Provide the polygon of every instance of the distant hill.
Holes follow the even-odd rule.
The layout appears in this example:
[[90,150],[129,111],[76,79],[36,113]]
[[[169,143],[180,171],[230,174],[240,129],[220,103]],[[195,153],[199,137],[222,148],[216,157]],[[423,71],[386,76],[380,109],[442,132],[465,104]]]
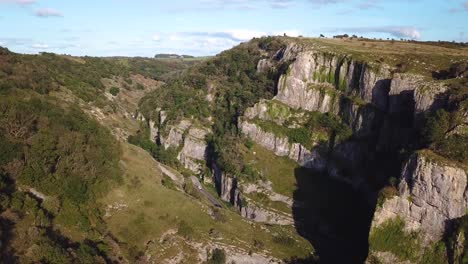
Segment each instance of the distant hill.
[[195,58],[194,56],[188,55],[171,54],[157,54],[156,53],[155,58],[162,59],[182,59]]

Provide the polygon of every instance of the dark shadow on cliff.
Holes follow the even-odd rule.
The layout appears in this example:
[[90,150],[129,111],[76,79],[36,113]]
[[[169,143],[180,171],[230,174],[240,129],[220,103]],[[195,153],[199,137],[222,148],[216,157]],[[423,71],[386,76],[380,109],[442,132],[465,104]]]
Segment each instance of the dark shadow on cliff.
[[[296,227],[300,235],[310,241],[320,259],[319,263],[363,263],[367,257],[368,253],[368,237],[370,225],[373,214],[373,207],[362,193],[355,190],[349,185],[323,174],[317,173],[305,168],[298,168],[294,170],[297,183],[297,189],[294,193],[294,198],[295,202],[293,212]],[[303,263],[298,260],[297,263]]]

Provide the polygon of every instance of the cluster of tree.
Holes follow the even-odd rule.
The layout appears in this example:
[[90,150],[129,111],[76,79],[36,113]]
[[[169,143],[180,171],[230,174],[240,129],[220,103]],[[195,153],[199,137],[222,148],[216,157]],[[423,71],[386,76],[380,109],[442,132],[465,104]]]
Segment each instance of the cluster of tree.
[[[98,237],[104,235],[106,230],[99,204],[95,201],[107,192],[109,187],[120,182],[121,172],[118,165],[120,149],[118,144],[108,131],[85,115],[77,106],[70,105],[66,108],[58,107],[55,101],[29,91],[13,90],[3,91],[0,100],[0,199],[0,219],[3,239],[1,248],[2,257],[23,262],[34,257],[34,262],[56,263],[68,263],[76,261],[80,263],[104,262],[106,257],[105,250],[106,246]],[[75,242],[60,234],[55,224],[78,233],[90,239],[84,242]],[[35,254],[21,255],[32,250]]]

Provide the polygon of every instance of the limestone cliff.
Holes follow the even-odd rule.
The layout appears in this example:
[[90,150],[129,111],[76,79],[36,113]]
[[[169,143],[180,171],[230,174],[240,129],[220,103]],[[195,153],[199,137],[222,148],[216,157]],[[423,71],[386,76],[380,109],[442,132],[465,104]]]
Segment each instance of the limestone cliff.
[[[184,119],[174,125],[167,125],[160,130],[167,131],[165,136],[159,129],[154,129],[156,132],[151,132],[151,138],[157,132],[156,141],[157,139],[165,149],[171,147],[178,150],[177,158],[184,166],[186,168],[198,174],[206,161],[207,144],[205,138],[211,132],[210,129],[204,127],[196,124],[192,120]],[[154,126],[154,122],[150,121],[149,124]]]
[[407,230],[416,231],[423,231],[422,234],[426,240],[435,241],[441,239],[445,231],[449,226],[451,220],[465,215],[468,205],[468,195],[467,174],[465,170],[456,166],[449,164],[445,164],[444,161],[437,160],[426,153],[422,152],[412,155],[404,166],[400,177],[399,194],[389,199],[379,208],[375,212],[373,223],[373,228],[392,218],[399,217],[405,222]]
[[[213,173],[216,187],[219,193],[220,198],[225,201],[230,203],[235,206],[241,215],[246,218],[253,221],[271,224],[284,225],[292,225],[294,222],[291,215],[287,215],[283,213],[276,212],[270,208],[265,208],[261,205],[256,204],[256,203],[244,196],[241,190],[241,185],[238,180],[238,179],[221,171],[214,163],[213,166]],[[258,191],[256,188],[255,192]]]

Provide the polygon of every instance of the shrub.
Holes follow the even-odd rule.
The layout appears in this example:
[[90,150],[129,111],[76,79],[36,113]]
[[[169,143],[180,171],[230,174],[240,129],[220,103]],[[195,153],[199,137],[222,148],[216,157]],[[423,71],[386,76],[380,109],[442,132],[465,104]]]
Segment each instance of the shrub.
[[161,184],[167,188],[169,189],[176,190],[176,186],[173,180],[167,176],[164,176],[161,181]]
[[208,261],[207,263],[210,264],[225,264],[226,262],[226,254],[224,250],[216,248],[217,249],[214,249],[211,255],[211,257]]
[[191,239],[193,237],[194,233],[194,231],[192,227],[188,225],[185,221],[181,220],[178,225],[178,229],[177,234],[187,239]]
[[290,247],[294,245],[295,241],[293,238],[284,235],[280,235],[278,236],[274,236],[273,238],[273,242],[280,245]]
[[419,237],[417,233],[406,233],[404,230],[405,225],[404,221],[399,218],[391,219],[385,222],[380,226],[374,229],[371,234],[369,239],[370,243],[370,248],[375,251],[390,252],[404,260],[416,261],[419,255],[420,245]]
[[382,207],[385,201],[390,198],[395,197],[393,196],[398,195],[398,190],[393,186],[386,186],[379,192],[377,200],[377,207]]
[[440,109],[427,117],[425,125],[422,131],[422,136],[426,143],[441,142],[445,138],[445,134],[449,128],[450,124],[450,117],[448,112],[442,109]]
[[109,94],[110,92],[113,96],[117,96],[120,91],[121,90],[117,87],[111,87],[109,91]]

